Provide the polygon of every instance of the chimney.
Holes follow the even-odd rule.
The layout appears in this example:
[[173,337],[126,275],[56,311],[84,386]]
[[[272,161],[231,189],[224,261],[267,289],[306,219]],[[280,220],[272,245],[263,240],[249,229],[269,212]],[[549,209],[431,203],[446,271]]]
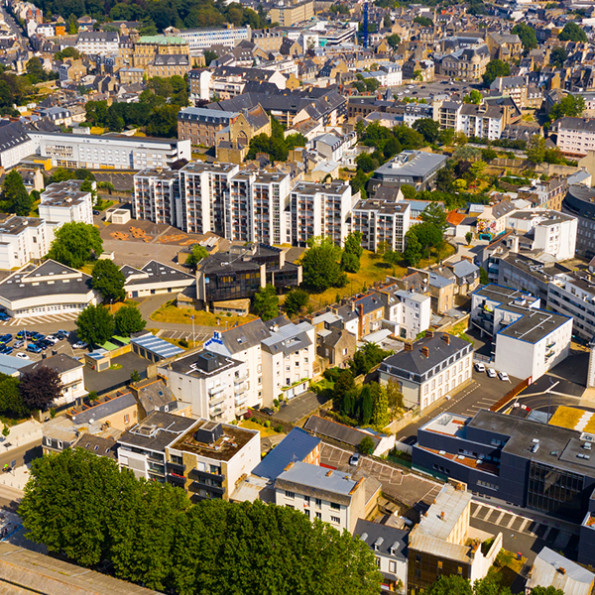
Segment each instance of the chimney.
[[332,476],[332,471],[330,468],[326,474],[327,478],[328,477]]
[[567,574],[566,573],[566,569],[563,567],[561,567],[557,570],[563,575]]
[[440,518],[441,520],[445,520],[445,515],[444,511],[441,511],[440,514]]
[[448,345],[450,344],[450,336],[448,333],[444,333],[442,336],[442,340]]
[[412,342],[408,341],[404,343],[404,351],[412,351],[413,349],[413,347]]
[[434,336],[434,330],[432,329],[427,329],[426,332],[425,336],[428,338],[433,338]]
[[421,348],[421,353],[427,358],[429,358],[429,348],[426,346],[425,346]]

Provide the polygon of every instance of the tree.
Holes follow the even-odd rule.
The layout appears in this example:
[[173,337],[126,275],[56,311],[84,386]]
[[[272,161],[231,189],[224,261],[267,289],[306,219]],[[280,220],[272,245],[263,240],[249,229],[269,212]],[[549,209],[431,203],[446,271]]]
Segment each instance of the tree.
[[30,409],[39,409],[43,411],[47,410],[54,400],[59,398],[62,390],[62,386],[59,374],[56,369],[43,365],[33,370],[25,373],[21,375],[19,388],[22,399],[25,406]]
[[396,49],[399,45],[401,41],[401,37],[397,34],[393,34],[387,37],[387,41],[390,46],[392,49]]
[[420,16],[416,16],[413,20],[413,22],[418,24],[423,27],[429,27],[433,25],[433,20],[428,17]]
[[373,408],[373,400],[372,393],[370,385],[365,384],[362,388],[359,401],[360,403],[359,420],[362,425],[365,426],[369,425],[372,418]]
[[474,595],[470,584],[468,580],[460,576],[454,575],[444,575],[439,578],[431,587],[428,591],[428,595],[452,595],[456,593],[458,595]]
[[343,252],[341,256],[341,261],[340,265],[342,270],[353,273],[357,273],[360,268],[360,260],[363,253],[363,249],[361,244],[362,240],[362,236],[361,232],[357,231],[349,233],[345,240]]
[[26,68],[27,74],[33,84],[43,81],[47,79],[47,74],[39,57],[33,56],[26,64]]
[[581,115],[585,108],[584,98],[581,96],[569,94],[557,103],[552,106],[549,115],[549,122],[552,122],[564,116],[577,117]]
[[564,595],[564,591],[556,588],[550,585],[546,587],[544,586],[538,586],[534,587],[531,591],[531,595]]
[[373,439],[369,436],[365,436],[360,442],[358,446],[358,449],[360,453],[365,455],[369,455],[373,453],[375,447]]
[[387,393],[376,381],[370,384],[373,401],[372,424],[378,428],[382,429],[388,425],[390,421],[390,417]]
[[19,379],[8,376],[4,374],[0,374],[0,415],[15,419],[19,419],[27,416],[30,412],[24,403],[19,388]]
[[202,260],[208,256],[208,252],[205,247],[199,244],[196,244],[192,246],[190,255],[188,257],[185,264],[190,267],[195,271],[198,265]]
[[142,314],[137,306],[133,304],[129,304],[119,308],[114,317],[115,329],[117,334],[125,337],[129,337],[134,333],[142,331],[146,325],[146,321],[142,318]]
[[442,232],[446,230],[447,226],[446,219],[446,213],[442,207],[442,206],[437,203],[432,203],[428,205],[420,215],[420,217],[424,222],[432,224]]
[[471,104],[475,104],[480,105],[483,100],[483,96],[478,90],[474,89],[472,89],[469,94],[465,96],[463,100],[465,104],[466,103]]
[[116,301],[122,301],[125,297],[124,285],[126,280],[124,275],[114,262],[107,259],[97,261],[93,269],[91,284],[93,288],[101,294],[104,302],[112,303]]
[[545,139],[540,135],[535,134],[531,138],[528,143],[527,148],[527,158],[530,162],[534,164],[538,164],[543,162],[545,158],[545,152],[546,148]]
[[551,52],[550,57],[550,64],[558,68],[562,68],[564,64],[568,57],[568,54],[562,45],[554,48]]
[[439,123],[431,118],[423,118],[415,121],[412,128],[419,132],[424,137],[425,141],[431,144],[437,142],[440,134]]
[[33,205],[33,201],[27,192],[20,174],[17,170],[12,170],[6,177],[3,183],[2,190],[2,196],[6,210],[20,216],[28,216]]
[[490,61],[487,65],[486,70],[483,76],[483,82],[486,87],[489,87],[496,78],[510,75],[510,65],[506,63],[499,59],[495,59]]
[[348,272],[353,273],[357,273],[360,268],[360,262],[358,258],[354,254],[347,252],[343,252],[341,257],[340,266],[342,270]]
[[405,262],[411,266],[416,266],[419,262],[421,258],[422,254],[422,247],[415,233],[414,234],[411,228],[406,234],[405,238],[406,240],[406,247],[404,253]]
[[278,316],[279,314],[279,299],[275,287],[269,283],[266,286],[259,289],[253,297],[253,311],[265,321],[269,320]]
[[369,342],[355,352],[353,358],[350,363],[350,368],[355,376],[367,374],[370,370],[380,363],[384,359],[393,353],[382,349],[375,343]]
[[318,240],[314,239],[309,242],[311,246],[306,252],[302,260],[303,276],[303,282],[306,287],[316,292],[321,292],[331,287],[342,287],[346,282],[346,277],[341,268],[339,262],[341,251],[330,239],[324,239]]
[[568,22],[564,27],[560,33],[558,37],[561,41],[565,41],[580,42],[587,43],[587,35],[576,22]]
[[287,295],[283,305],[285,310],[287,314],[291,316],[300,313],[302,309],[308,304],[309,300],[309,294],[304,290],[297,288],[290,291]]
[[383,388],[385,391],[389,410],[391,418],[394,418],[397,413],[404,408],[404,397],[397,381],[389,380]]
[[518,23],[511,29],[511,33],[518,35],[522,43],[525,54],[527,54],[530,50],[538,47],[538,43],[535,31],[533,27],[524,23]]
[[473,233],[469,231],[465,235],[465,240],[467,245],[470,245],[473,238]]
[[130,381],[133,383],[139,382],[141,380],[141,376],[139,372],[135,369],[131,371],[130,377]]
[[73,222],[71,223],[66,223],[55,232],[55,238],[51,245],[48,257],[68,266],[79,268],[96,256],[102,252],[103,244],[98,228],[90,224],[86,224],[81,222]]
[[482,161],[489,162],[497,158],[498,155],[496,151],[490,147],[489,147],[485,149],[482,149],[481,154]]
[[79,315],[76,321],[77,330],[77,334],[80,339],[92,346],[103,344],[113,336],[115,329],[115,323],[114,318],[106,307],[99,305],[98,306],[88,305]]

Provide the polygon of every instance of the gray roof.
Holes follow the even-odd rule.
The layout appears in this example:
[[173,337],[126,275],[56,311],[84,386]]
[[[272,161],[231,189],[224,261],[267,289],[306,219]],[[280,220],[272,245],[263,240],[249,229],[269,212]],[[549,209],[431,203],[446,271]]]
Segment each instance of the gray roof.
[[0,156],[2,152],[24,143],[30,140],[22,123],[17,121],[4,120],[0,120]]
[[122,410],[132,406],[136,406],[136,401],[130,391],[99,404],[91,407],[79,413],[75,413],[72,417],[75,424],[86,424],[98,421]]
[[191,376],[197,378],[207,378],[220,373],[228,369],[241,365],[241,362],[220,354],[211,351],[206,348],[199,352],[195,352],[175,360],[168,365],[174,372]]
[[[148,282],[164,282],[181,281],[185,280],[190,283],[194,281],[194,276],[157,261],[152,260],[145,265],[140,269],[140,273],[144,273],[143,278],[130,279],[126,281],[126,286],[144,285]],[[128,277],[133,274],[139,276],[139,270],[126,265],[122,269],[124,274]]]
[[375,449],[381,441],[378,437],[359,430],[355,428],[348,426],[317,416],[313,415],[304,423],[304,428],[314,435],[318,435],[330,437],[349,445],[356,447],[360,444],[362,439],[367,436],[371,437],[374,443]]
[[28,366],[29,364],[27,360],[23,360],[14,356],[2,354],[0,354],[0,373],[5,374],[10,376],[18,372],[23,368]]
[[131,390],[136,394],[138,400],[147,414],[157,409],[160,410],[164,407],[176,401],[171,391],[161,378],[150,378],[134,385]]
[[207,349],[210,341],[217,341],[225,345],[231,354],[238,353],[257,345],[270,336],[270,331],[261,319],[257,319],[238,326],[216,335],[204,345]]
[[479,269],[476,265],[469,261],[465,259],[461,259],[460,261],[453,264],[452,269],[456,277],[461,278],[471,275],[479,274]]
[[312,344],[312,342],[306,332],[314,327],[307,322],[303,322],[298,324],[286,324],[275,331],[268,337],[262,340],[262,348],[266,351],[272,354],[282,352],[286,355],[296,352]]
[[132,337],[130,342],[134,345],[142,348],[156,355],[162,359],[166,359],[184,352],[184,350],[171,343],[153,335],[152,333],[146,333],[139,336]]
[[105,456],[112,459],[115,459],[116,441],[112,436],[106,438],[99,436],[86,433],[82,433],[79,438],[72,446],[72,448],[82,448],[99,456]]
[[402,151],[401,153],[380,167],[375,171],[374,176],[385,179],[407,177],[425,179],[435,171],[444,166],[447,160],[447,156],[421,151]]
[[369,521],[363,519],[359,519],[356,524],[354,532],[363,541],[379,555],[392,558],[404,562],[407,560],[406,550],[407,544],[407,531]]
[[21,368],[20,373],[23,374],[33,372],[42,367],[47,367],[56,370],[59,374],[83,367],[83,363],[72,357],[62,353],[57,354],[30,364],[25,367]]

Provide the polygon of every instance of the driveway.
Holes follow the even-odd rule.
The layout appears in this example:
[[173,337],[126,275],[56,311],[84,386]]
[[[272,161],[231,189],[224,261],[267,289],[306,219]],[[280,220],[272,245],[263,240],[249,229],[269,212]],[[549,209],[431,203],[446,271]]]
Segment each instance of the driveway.
[[290,423],[295,424],[299,421],[313,412],[319,407],[329,401],[328,400],[313,392],[308,391],[302,395],[294,398],[288,402],[284,402],[277,413],[274,414],[274,418],[286,423]]

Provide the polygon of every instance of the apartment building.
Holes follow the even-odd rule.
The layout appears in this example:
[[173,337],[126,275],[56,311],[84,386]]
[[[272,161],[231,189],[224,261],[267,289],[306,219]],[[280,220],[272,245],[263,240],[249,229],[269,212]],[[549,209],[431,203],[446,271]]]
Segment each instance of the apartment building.
[[78,34],[75,47],[80,53],[92,56],[112,56],[118,54],[119,48],[119,34],[115,32],[89,31],[85,31]]
[[224,28],[187,29],[179,31],[177,35],[188,43],[190,54],[192,56],[202,55],[203,51],[218,46],[230,48],[234,47],[244,40],[251,41],[252,31],[249,25],[242,27],[235,27],[231,24]]
[[10,120],[4,119],[0,121],[0,166],[6,171],[12,168],[18,164],[24,159],[35,153],[35,144],[31,139],[21,122],[14,122]]
[[539,299],[519,290],[490,284],[475,291],[472,295],[470,321],[473,326],[493,338],[495,355],[494,360],[494,368],[517,378],[536,380],[568,356],[571,342],[573,321],[571,317],[540,309],[541,303]]
[[459,49],[452,53],[442,58],[439,63],[439,73],[452,78],[460,78],[472,81],[477,81],[481,79],[490,60],[490,52],[485,44],[478,44],[474,47],[470,47],[463,49]]
[[[83,180],[68,180],[63,182],[49,184],[40,196],[39,213],[39,218],[55,223],[62,224],[72,222],[80,222],[93,225],[93,191],[81,190]],[[96,187],[96,182],[92,182],[93,187]]]
[[87,134],[67,134],[50,132],[31,131],[27,133],[34,143],[37,155],[51,159],[52,166],[73,168],[142,170],[148,168],[164,168],[182,159],[191,160],[191,144],[189,140],[163,140],[148,138],[117,136],[99,136]]
[[165,377],[172,392],[179,401],[190,403],[193,416],[220,422],[228,423],[236,419],[236,406],[239,413],[245,400],[245,394],[247,387],[248,375],[246,363],[205,349],[173,361],[159,368],[159,373]]
[[562,212],[576,217],[578,221],[576,241],[576,252],[588,258],[592,258],[595,254],[595,190],[582,184],[573,184],[568,187],[566,195],[562,203]]
[[505,127],[506,121],[504,109],[500,106],[483,103],[481,105],[469,104],[453,101],[445,101],[435,107],[434,112],[434,118],[439,122],[441,129],[451,129],[457,132],[461,132],[470,137],[485,138],[489,140],[496,140],[500,138]]
[[298,182],[291,191],[290,196],[291,224],[291,244],[297,246],[306,246],[309,239],[313,237],[325,237],[340,245],[348,233],[348,226],[347,217],[351,209],[351,189],[350,185],[340,181],[334,181],[328,184],[319,184],[311,182]]
[[277,477],[274,486],[276,504],[301,511],[312,520],[316,518],[331,525],[340,531],[347,530],[352,533],[359,518],[366,518],[365,511],[367,507],[366,484],[369,480],[365,478],[356,480],[343,472],[303,462],[295,462]]
[[251,472],[260,460],[260,432],[248,430],[203,419],[196,420],[160,411],[154,411],[118,439],[118,462],[121,467],[131,469],[137,477],[185,488],[194,502],[210,498],[228,499],[243,475]]
[[394,334],[404,339],[413,339],[430,327],[432,311],[431,304],[431,297],[411,290],[399,289],[398,286],[381,288],[377,293],[383,302],[385,308],[383,324],[393,329]]
[[380,364],[379,373],[381,383],[397,382],[402,392],[406,408],[417,408],[421,411],[439,399],[458,390],[471,379],[473,349],[471,344],[458,337],[445,333],[435,333],[427,330],[425,337],[412,343],[406,343],[404,350],[387,358]]
[[237,117],[238,113],[236,112],[212,109],[201,107],[189,107],[180,110],[177,117],[178,127],[178,138],[188,140],[194,145],[201,145],[209,147],[215,145],[216,134],[229,125],[233,119]]
[[553,124],[553,131],[557,132],[556,143],[561,152],[568,155],[581,157],[586,155],[588,151],[595,150],[595,120],[588,118],[566,117],[562,117]]
[[290,235],[287,224],[286,211],[289,205],[290,184],[291,180],[290,175],[284,172],[262,173],[257,175],[252,186],[252,192],[251,205],[253,209],[254,234],[251,240],[270,245],[278,245],[290,242]]
[[9,270],[23,266],[32,260],[43,258],[47,253],[54,238],[54,232],[57,224],[44,219],[31,217],[22,217],[14,215],[5,215],[0,221],[0,269]]
[[[274,399],[281,396],[285,399],[290,399],[309,390],[309,384],[313,374],[315,355],[315,335],[314,328],[308,321],[295,324],[282,317],[274,321],[270,336],[262,340],[263,392],[267,406]],[[270,394],[270,399],[265,398]]]
[[362,248],[375,252],[381,247],[395,251],[402,252],[405,248],[405,237],[410,227],[410,216],[411,210],[409,202],[391,202],[376,198],[372,199],[363,199],[358,201],[353,208],[352,217],[352,230],[362,234]]
[[290,27],[296,24],[313,19],[315,12],[315,4],[313,0],[299,0],[295,2],[280,2],[271,8],[268,15],[272,23],[278,23],[283,27]]
[[148,220],[159,224],[176,225],[177,221],[176,210],[176,200],[179,196],[178,187],[178,176],[175,171],[167,169],[163,170],[143,169],[133,176],[134,188],[132,204],[132,211],[135,218]]

